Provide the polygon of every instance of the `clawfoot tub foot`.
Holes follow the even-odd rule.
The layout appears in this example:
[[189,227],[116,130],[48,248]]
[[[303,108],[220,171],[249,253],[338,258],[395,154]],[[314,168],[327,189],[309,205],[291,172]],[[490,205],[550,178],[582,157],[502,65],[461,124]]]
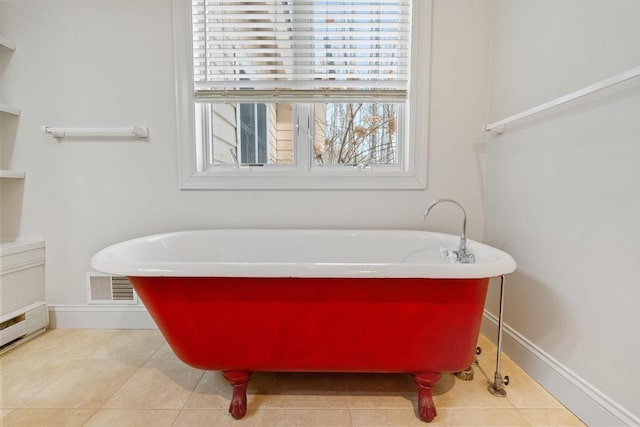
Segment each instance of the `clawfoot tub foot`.
[[458,379],[466,381],[472,381],[474,378],[474,373],[473,366],[469,366],[469,367],[462,371],[456,372],[454,374]]
[[437,414],[435,405],[432,396],[432,389],[440,378],[440,373],[417,373],[413,375],[414,381],[418,389],[418,409],[420,420],[427,422],[431,422]]
[[247,407],[247,399],[246,392],[251,373],[248,371],[225,371],[223,374],[228,383],[232,385],[233,389],[233,394],[229,409],[229,413],[236,419],[243,418],[246,413]]

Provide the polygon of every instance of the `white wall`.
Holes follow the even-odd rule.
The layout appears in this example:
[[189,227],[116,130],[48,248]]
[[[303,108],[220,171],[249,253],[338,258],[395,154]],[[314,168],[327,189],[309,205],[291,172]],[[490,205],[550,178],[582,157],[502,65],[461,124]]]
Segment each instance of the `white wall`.
[[[508,280],[506,296],[506,323],[524,338],[562,366],[566,374],[573,374],[585,388],[591,386],[598,400],[618,415],[618,422],[640,423],[640,372],[636,367],[640,346],[638,301],[640,297],[640,284],[637,273],[640,231],[640,77],[630,82],[508,127],[503,135],[495,137],[488,143],[484,235],[486,242],[502,247],[516,258],[519,271]],[[498,0],[495,17],[494,86],[491,118],[500,119],[640,65],[640,2],[633,0],[602,1],[598,0]],[[601,416],[592,406],[569,407],[591,425],[601,425],[612,421]]]
[[[490,14],[481,1],[435,0],[432,60],[428,189],[424,191],[186,191],[178,190],[176,134],[170,0],[20,1],[0,1],[0,32],[17,43],[17,48],[2,77],[1,90],[8,102],[23,107],[10,164],[27,171],[20,220],[12,230],[24,236],[44,236],[47,247],[47,299],[50,304],[86,304],[85,277],[91,255],[106,245],[137,236],[173,230],[216,227],[358,227],[431,229],[458,232],[461,219],[457,211],[443,207],[425,225],[420,217],[429,202],[436,197],[453,197],[465,204],[469,214],[469,236],[479,239],[482,226],[479,155],[473,145],[485,139],[479,125],[485,120],[487,100],[489,20]],[[149,142],[56,142],[51,136],[40,132],[40,126],[119,126],[131,123],[145,124],[150,128]]]

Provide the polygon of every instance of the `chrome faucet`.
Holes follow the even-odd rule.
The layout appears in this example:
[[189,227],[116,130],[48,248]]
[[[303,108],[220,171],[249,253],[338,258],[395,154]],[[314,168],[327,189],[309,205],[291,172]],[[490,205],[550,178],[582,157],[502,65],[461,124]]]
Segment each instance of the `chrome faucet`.
[[475,263],[475,256],[471,253],[467,251],[466,244],[466,212],[461,204],[454,200],[446,198],[442,198],[434,201],[430,204],[422,216],[424,221],[433,207],[442,202],[447,202],[452,203],[458,206],[462,210],[463,216],[463,221],[462,234],[459,243],[458,250],[453,252],[456,256],[456,260],[461,263]]

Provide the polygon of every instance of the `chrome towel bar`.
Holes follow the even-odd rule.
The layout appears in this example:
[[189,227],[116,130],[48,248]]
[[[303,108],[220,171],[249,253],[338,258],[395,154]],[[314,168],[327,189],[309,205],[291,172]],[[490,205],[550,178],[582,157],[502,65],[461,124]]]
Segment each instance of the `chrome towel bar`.
[[636,77],[640,75],[640,66],[631,69],[588,86],[573,92],[519,113],[506,118],[483,126],[483,130],[500,133],[504,132],[505,125],[555,107],[566,103],[609,87]]
[[46,133],[50,133],[53,137],[59,139],[69,137],[96,137],[100,138],[115,137],[127,137],[148,138],[149,134],[147,126],[132,125],[127,127],[81,128],[74,128],[56,127],[42,126],[42,131]]

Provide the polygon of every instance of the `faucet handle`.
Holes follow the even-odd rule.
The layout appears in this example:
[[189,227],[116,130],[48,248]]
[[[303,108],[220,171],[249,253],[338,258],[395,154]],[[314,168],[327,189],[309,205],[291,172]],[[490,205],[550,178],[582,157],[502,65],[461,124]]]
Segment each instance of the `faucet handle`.
[[475,258],[474,254],[466,252],[467,251],[454,251],[455,254],[456,252],[457,260],[458,262],[463,263],[475,263]]
[[460,239],[459,244],[459,250],[455,252],[457,257],[457,261],[461,263],[475,263],[475,255],[470,252],[468,252],[466,243],[466,236],[462,235]]

